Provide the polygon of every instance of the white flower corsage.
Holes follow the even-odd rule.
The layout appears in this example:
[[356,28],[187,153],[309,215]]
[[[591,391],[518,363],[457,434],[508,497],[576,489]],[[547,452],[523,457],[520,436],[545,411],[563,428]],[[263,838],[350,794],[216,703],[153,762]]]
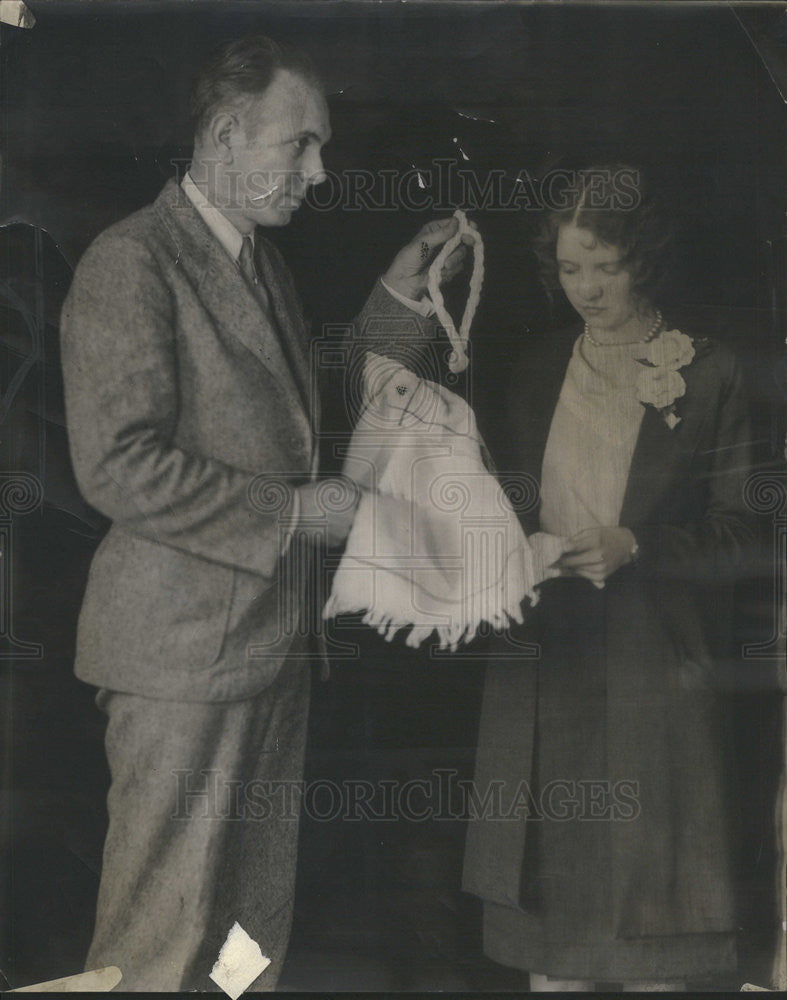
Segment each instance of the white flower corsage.
[[685,381],[677,370],[691,363],[695,355],[692,339],[678,330],[663,331],[658,337],[642,346],[643,355],[635,360],[644,366],[637,379],[638,398],[643,404],[654,406],[660,413],[670,429],[675,429],[681,418],[675,414],[675,401],[684,395],[686,390]]

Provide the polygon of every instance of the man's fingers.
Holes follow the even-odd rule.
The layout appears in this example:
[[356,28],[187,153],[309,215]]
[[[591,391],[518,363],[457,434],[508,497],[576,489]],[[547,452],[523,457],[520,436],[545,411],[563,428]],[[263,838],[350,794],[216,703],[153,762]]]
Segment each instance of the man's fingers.
[[441,270],[441,275],[444,277],[448,276],[453,277],[457,275],[462,271],[462,264],[452,263],[454,264],[444,264]]
[[454,280],[460,272],[461,268],[450,269],[442,268],[440,275],[440,284],[448,283]]
[[414,242],[425,242],[431,249],[440,246],[453,236],[457,232],[458,226],[458,220],[454,217],[441,220],[435,220],[425,225],[419,232],[416,237]]
[[447,257],[445,263],[448,264],[461,263],[466,259],[468,252],[465,244],[461,243],[453,249]]
[[446,269],[451,270],[457,273],[462,269],[465,259],[465,254],[464,250],[458,247],[449,254],[443,264],[443,268]]

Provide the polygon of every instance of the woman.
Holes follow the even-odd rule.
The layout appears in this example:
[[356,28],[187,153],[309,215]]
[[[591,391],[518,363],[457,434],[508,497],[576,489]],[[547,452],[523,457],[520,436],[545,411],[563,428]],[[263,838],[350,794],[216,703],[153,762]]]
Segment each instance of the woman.
[[734,908],[728,809],[727,708],[721,672],[725,664],[732,583],[751,537],[741,494],[749,459],[747,408],[735,359],[720,343],[673,330],[658,308],[672,247],[666,216],[641,184],[628,200],[620,192],[640,174],[615,165],[585,171],[567,208],[546,215],[537,248],[547,278],[555,278],[585,325],[534,343],[515,370],[507,410],[507,450],[498,456],[500,470],[537,477],[541,501],[525,528],[561,538],[563,554],[553,565],[529,624],[541,649],[536,660],[516,659],[504,646],[488,666],[476,768],[477,799],[495,782],[504,798],[469,824],[464,887],[484,900],[484,950],[492,959],[530,972],[532,990],[589,990],[613,983],[624,989],[684,989],[686,982],[735,970]]

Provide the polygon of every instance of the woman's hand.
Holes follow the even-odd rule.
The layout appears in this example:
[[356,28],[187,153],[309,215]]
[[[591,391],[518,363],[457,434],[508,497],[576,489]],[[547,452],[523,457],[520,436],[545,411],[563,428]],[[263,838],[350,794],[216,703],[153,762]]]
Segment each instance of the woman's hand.
[[[456,217],[427,223],[408,244],[397,254],[383,279],[388,286],[404,297],[416,300],[420,299],[426,291],[430,266],[443,244],[457,233],[458,223]],[[441,283],[448,282],[458,275],[462,269],[467,252],[467,248],[474,241],[469,234],[465,234],[460,243],[446,258],[441,273]],[[478,228],[471,222],[471,228]]]
[[581,576],[589,580],[598,588],[603,588],[606,579],[622,566],[631,562],[636,544],[635,536],[627,527],[595,527],[578,532],[568,540],[566,549],[555,565],[563,575]]

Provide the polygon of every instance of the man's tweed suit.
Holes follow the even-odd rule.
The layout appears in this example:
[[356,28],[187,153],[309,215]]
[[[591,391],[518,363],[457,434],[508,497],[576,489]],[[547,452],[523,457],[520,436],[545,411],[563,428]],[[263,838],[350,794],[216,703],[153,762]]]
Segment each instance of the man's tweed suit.
[[[301,777],[310,677],[297,627],[301,598],[285,540],[293,504],[275,482],[307,482],[314,473],[318,403],[309,364],[309,334],[289,272],[275,248],[256,230],[256,261],[272,304],[267,316],[250,286],[178,185],[170,180],[154,203],[108,229],[91,245],[78,266],[62,316],[62,345],[68,424],[74,468],[84,496],[113,522],[93,561],[79,624],[76,674],[100,689],[97,701],[108,715],[107,752],[113,781],[108,800],[110,819],[90,966],[119,965],[125,990],[211,988],[206,976],[232,923],[237,919],[274,961],[255,988],[274,988],[285,952],[292,908],[298,820],[283,806],[263,820],[223,801],[233,781],[260,790],[263,782],[297,782]],[[357,322],[407,313],[407,327],[427,334],[427,323],[391,298],[378,283]]]

